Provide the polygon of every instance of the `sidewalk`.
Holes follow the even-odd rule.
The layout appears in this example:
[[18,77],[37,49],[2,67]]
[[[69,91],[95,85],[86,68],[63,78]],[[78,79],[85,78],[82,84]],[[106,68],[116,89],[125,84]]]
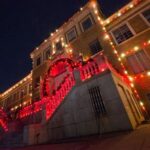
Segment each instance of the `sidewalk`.
[[[150,124],[146,124],[141,126],[134,131],[132,132],[120,133],[113,135],[107,135],[102,138],[102,139],[99,137],[94,137],[84,138],[79,141],[79,140],[74,141],[61,144],[43,145],[39,146],[29,147],[17,149],[18,148],[12,150],[149,150],[150,150]],[[0,148],[0,150],[11,150],[13,149],[4,149]]]

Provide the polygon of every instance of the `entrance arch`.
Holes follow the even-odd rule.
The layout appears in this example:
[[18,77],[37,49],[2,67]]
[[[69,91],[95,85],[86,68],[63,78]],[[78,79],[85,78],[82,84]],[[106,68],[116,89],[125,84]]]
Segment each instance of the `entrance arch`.
[[72,74],[73,69],[76,67],[76,63],[72,60],[68,58],[61,58],[57,60],[51,64],[47,72],[47,73],[44,78],[42,85],[42,89],[41,94],[42,98],[44,97],[48,97],[54,94],[61,86],[67,77],[71,74]]

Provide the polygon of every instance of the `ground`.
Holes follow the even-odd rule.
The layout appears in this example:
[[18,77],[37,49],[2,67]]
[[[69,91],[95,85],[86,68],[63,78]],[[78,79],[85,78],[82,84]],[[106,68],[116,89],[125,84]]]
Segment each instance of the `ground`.
[[0,150],[150,150],[150,124],[144,124],[146,125],[142,125],[139,127],[134,131],[119,133],[111,134],[103,136],[97,136],[85,138],[78,139],[65,142],[61,144],[53,144],[36,146],[23,148],[14,148],[16,149],[8,148],[9,149],[0,148]]

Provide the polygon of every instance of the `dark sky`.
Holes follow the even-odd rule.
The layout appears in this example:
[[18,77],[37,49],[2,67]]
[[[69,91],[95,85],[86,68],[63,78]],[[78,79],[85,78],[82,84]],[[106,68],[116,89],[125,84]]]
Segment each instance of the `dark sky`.
[[[52,32],[62,24],[77,11],[80,7],[84,5],[88,0],[0,0],[0,92],[2,92],[15,83],[21,79],[30,72],[31,68],[30,52],[44,40]],[[104,13],[107,17],[128,2],[130,0],[99,0],[101,4]]]

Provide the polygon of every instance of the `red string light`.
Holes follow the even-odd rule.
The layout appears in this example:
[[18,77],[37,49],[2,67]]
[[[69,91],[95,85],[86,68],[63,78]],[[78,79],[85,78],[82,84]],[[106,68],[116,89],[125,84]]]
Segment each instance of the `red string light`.
[[0,110],[0,124],[5,132],[9,131],[8,130],[7,123],[7,116],[3,109],[1,107]]

